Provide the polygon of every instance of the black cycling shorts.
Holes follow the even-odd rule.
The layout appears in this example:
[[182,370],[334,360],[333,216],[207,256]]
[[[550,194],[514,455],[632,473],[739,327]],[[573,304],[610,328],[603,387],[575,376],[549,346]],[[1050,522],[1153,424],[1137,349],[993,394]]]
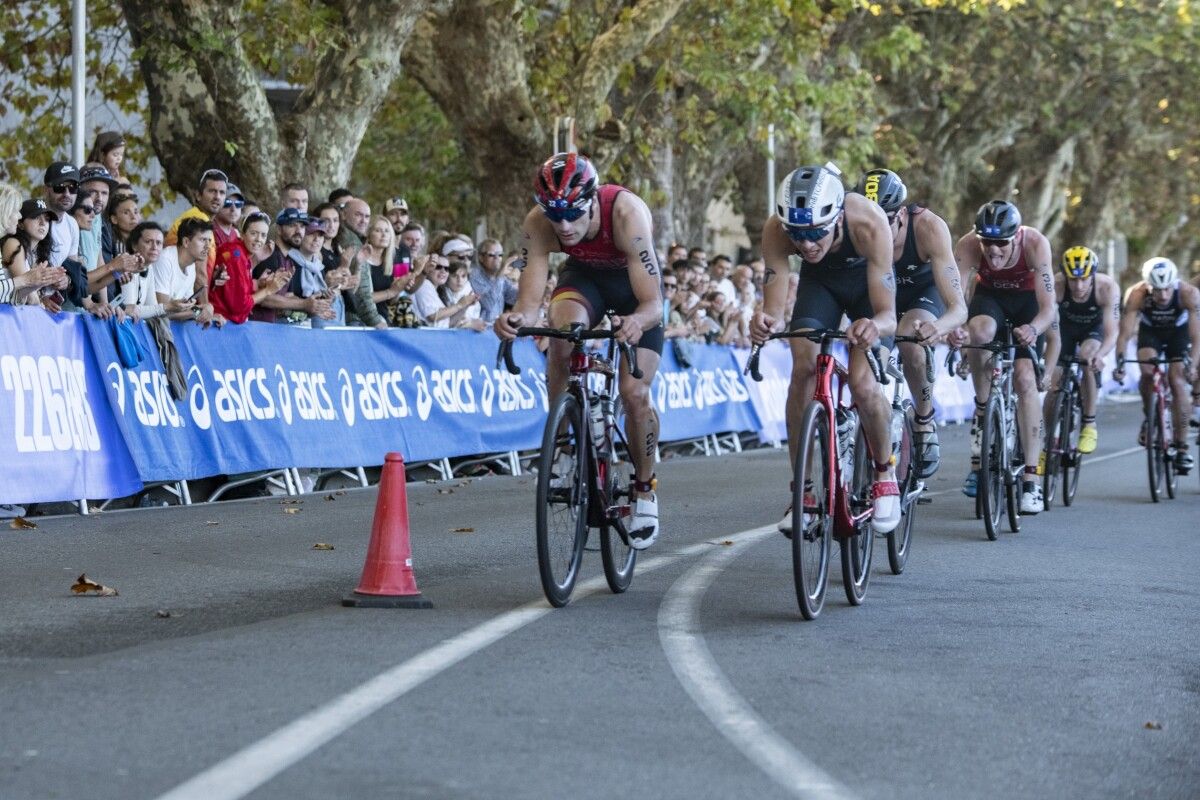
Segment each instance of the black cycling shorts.
[[1166,358],[1179,358],[1187,354],[1190,347],[1190,338],[1188,325],[1179,325],[1169,329],[1153,327],[1141,324],[1138,329],[1137,348],[1151,348],[1160,353],[1164,354]]
[[940,318],[945,312],[945,306],[941,295],[931,275],[925,280],[910,284],[898,282],[896,299],[897,319],[902,318],[907,311],[915,309],[923,310],[931,313],[935,319]]
[[[806,329],[839,329],[843,313],[852,321],[864,318],[872,318],[875,314],[869,295],[866,266],[836,269],[819,269],[806,265],[801,269],[796,298],[788,330]],[[890,337],[885,337],[879,341],[883,347],[891,349],[895,341]]]
[[1079,345],[1088,340],[1103,341],[1103,331],[1102,324],[1098,322],[1093,326],[1074,325],[1060,320],[1060,331],[1061,343],[1060,360],[1073,358]]
[[[608,311],[622,316],[630,314],[637,310],[639,303],[633,291],[627,270],[608,270],[604,271],[568,265],[560,272],[557,286],[552,297],[552,302],[563,300],[573,300],[587,309],[590,327],[594,327]],[[664,331],[661,323],[643,332],[637,346],[662,356]]]
[[[1031,323],[1039,312],[1036,294],[1031,291],[1019,291],[990,289],[978,284],[969,305],[968,320],[980,316],[990,316],[996,323],[996,333],[993,343],[1003,342],[1005,322],[1011,323],[1013,329]],[[1044,351],[1044,335],[1039,335],[1035,347],[1039,359]],[[1017,347],[1016,357],[1030,359],[1030,354],[1026,348]]]

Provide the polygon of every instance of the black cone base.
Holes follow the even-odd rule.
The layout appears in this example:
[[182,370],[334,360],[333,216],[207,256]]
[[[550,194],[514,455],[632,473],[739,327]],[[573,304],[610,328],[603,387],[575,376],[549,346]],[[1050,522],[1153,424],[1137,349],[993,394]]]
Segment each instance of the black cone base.
[[420,594],[410,595],[371,595],[352,592],[342,598],[342,605],[346,607],[371,608],[433,608],[433,603]]

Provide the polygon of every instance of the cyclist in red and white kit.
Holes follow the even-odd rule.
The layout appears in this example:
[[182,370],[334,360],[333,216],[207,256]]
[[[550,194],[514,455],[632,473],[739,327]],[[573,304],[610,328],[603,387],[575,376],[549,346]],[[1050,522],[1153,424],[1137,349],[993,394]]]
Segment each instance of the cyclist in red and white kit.
[[[576,153],[559,153],[542,164],[534,180],[536,206],[527,215],[523,224],[522,267],[518,297],[512,311],[497,318],[493,329],[501,339],[513,339],[521,326],[536,324],[549,270],[549,253],[565,252],[569,259],[559,275],[549,310],[549,327],[565,327],[577,322],[593,328],[609,310],[618,340],[638,346],[637,360],[644,377],[634,380],[623,362],[619,385],[626,418],[626,435],[635,471],[631,487],[634,507],[629,530],[631,547],[641,550],[653,544],[659,533],[654,458],[658,443],[659,420],[650,400],[650,386],[659,365],[663,343],[661,275],[653,243],[652,218],[646,203],[629,189],[613,184],[600,184],[596,170],[587,158]],[[552,400],[566,388],[570,343],[552,339],[547,360],[548,389]]]

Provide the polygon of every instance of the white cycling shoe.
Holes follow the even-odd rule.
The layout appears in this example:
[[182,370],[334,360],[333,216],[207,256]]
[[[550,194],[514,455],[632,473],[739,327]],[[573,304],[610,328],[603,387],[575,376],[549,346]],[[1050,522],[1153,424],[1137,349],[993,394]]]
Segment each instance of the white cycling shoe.
[[636,550],[644,550],[650,547],[656,542],[659,535],[658,507],[656,493],[652,492],[640,493],[633,504],[633,512],[628,533],[630,546]]

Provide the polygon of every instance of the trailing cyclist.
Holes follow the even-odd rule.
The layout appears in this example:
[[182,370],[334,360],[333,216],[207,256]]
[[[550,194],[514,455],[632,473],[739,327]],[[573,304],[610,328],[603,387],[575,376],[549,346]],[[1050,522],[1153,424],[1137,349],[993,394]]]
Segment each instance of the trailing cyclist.
[[[899,335],[920,337],[925,344],[933,344],[966,322],[967,310],[958,269],[953,258],[953,242],[947,223],[932,211],[915,203],[905,204],[907,189],[897,173],[885,169],[875,169],[865,173],[855,190],[879,204],[887,216],[893,237],[892,261],[896,282],[896,306]],[[933,385],[927,380],[924,347],[910,342],[899,344],[905,376],[915,405],[913,425],[918,476],[925,480],[937,472],[940,460],[940,448],[932,401]]]
[[[789,329],[838,329],[844,312],[852,322],[846,332],[850,350],[849,385],[872,453],[886,458],[874,463],[872,527],[879,533],[891,533],[900,521],[900,500],[890,443],[890,406],[867,361],[865,351],[883,342],[889,348],[896,328],[895,279],[891,267],[891,238],[885,215],[878,205],[855,193],[846,194],[839,171],[833,164],[801,167],[786,175],[778,190],[776,213],[763,224],[762,253],[766,267],[763,305],[752,322],[752,338],[759,343],[788,324]],[[789,339],[793,366],[786,407],[791,463],[795,463],[800,423],[814,393],[815,365],[820,346],[805,339]],[[789,317],[785,317],[790,256],[799,255],[802,263],[795,303]],[[789,536],[793,529],[793,510],[789,507],[778,527]]]
[[[1153,360],[1161,353],[1168,359],[1185,357],[1189,351],[1200,354],[1200,289],[1180,280],[1177,266],[1167,258],[1153,258],[1143,263],[1142,280],[1127,291],[1117,345],[1118,363],[1113,377],[1119,381],[1124,380],[1124,364],[1120,360],[1136,329],[1137,337],[1137,359]],[[1196,383],[1198,366],[1194,361],[1186,373],[1183,361],[1168,364],[1167,375],[1171,386],[1175,457],[1174,463],[1177,473],[1186,474],[1193,466],[1193,456],[1188,452],[1187,433],[1188,406],[1190,397],[1189,383]],[[1145,403],[1150,403],[1153,388],[1153,367],[1142,363],[1139,390]],[[1144,444],[1147,429],[1143,426],[1140,443]]]
[[[523,223],[522,256],[524,264],[514,309],[496,319],[495,330],[500,339],[513,339],[519,327],[536,323],[547,279],[551,251],[569,255],[550,303],[549,327],[563,327],[577,322],[593,328],[610,309],[618,340],[639,347],[637,360],[644,377],[634,380],[624,361],[619,386],[626,419],[626,432],[634,474],[631,487],[634,508],[629,528],[631,546],[641,551],[654,543],[659,533],[656,481],[653,469],[660,423],[650,400],[650,386],[659,363],[663,345],[661,275],[654,248],[651,213],[644,201],[631,191],[615,184],[600,184],[596,170],[588,158],[575,153],[558,153],[542,163],[534,180],[536,207],[530,210]],[[547,378],[551,400],[565,389],[568,373],[569,343],[553,339],[547,355]]]
[[[1056,309],[1050,245],[1045,236],[1034,228],[1023,226],[1019,209],[1008,201],[994,200],[979,207],[973,230],[956,243],[955,255],[969,302],[967,326],[949,337],[953,347],[969,341],[977,345],[1001,341],[1005,324],[1013,325],[1013,337],[1018,346],[1012,379],[1018,399],[1017,412],[1020,439],[1026,459],[1020,506],[1021,513],[1036,514],[1043,510],[1042,488],[1037,476],[1037,463],[1030,463],[1031,454],[1040,452],[1040,399],[1032,357],[1040,357],[1044,334],[1055,321]],[[962,487],[966,495],[975,497],[982,435],[981,417],[990,394],[990,376],[985,368],[986,351],[972,350],[967,353],[976,395],[971,436],[972,469]]]
[[[1058,306],[1058,324],[1047,334],[1045,364],[1054,370],[1044,404],[1045,419],[1049,420],[1060,386],[1063,371],[1058,359],[1075,357],[1088,361],[1088,371],[1100,375],[1106,355],[1116,346],[1120,309],[1120,289],[1111,277],[1096,272],[1098,258],[1092,250],[1083,246],[1076,246],[1065,251],[1061,260],[1061,274],[1055,277],[1055,295]],[[1078,445],[1079,452],[1085,454],[1094,452],[1097,445],[1096,407],[1098,392],[1095,381],[1085,379],[1081,385],[1083,413]],[[1044,463],[1044,452],[1040,460]]]

